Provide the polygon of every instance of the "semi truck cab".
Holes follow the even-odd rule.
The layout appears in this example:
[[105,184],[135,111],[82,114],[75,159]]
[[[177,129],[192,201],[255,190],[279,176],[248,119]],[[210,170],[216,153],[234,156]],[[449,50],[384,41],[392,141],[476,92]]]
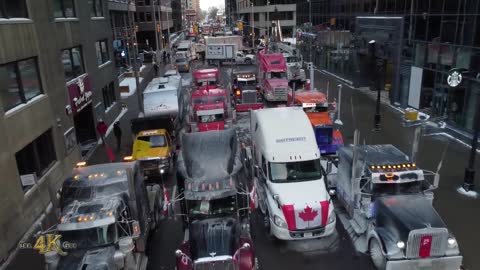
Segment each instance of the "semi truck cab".
[[392,145],[354,145],[341,148],[339,152],[339,174],[337,180],[337,195],[341,204],[345,207],[348,217],[346,222],[351,225],[359,241],[363,241],[364,252],[368,252],[376,268],[380,270],[421,269],[432,270],[453,270],[460,269],[462,261],[457,241],[432,205],[433,199],[433,191],[438,185],[439,177],[437,173],[422,170],[402,152]]
[[267,233],[279,239],[286,240],[294,240],[318,238],[330,235],[334,232],[336,220],[332,202],[325,186],[325,175],[320,163],[320,155],[311,125],[306,115],[301,108],[284,107],[251,111],[251,130],[253,158],[253,171],[255,187],[258,197],[256,204],[263,214]]
[[264,99],[268,101],[276,101],[285,102],[287,101],[288,89],[289,89],[287,75],[287,67],[285,61],[285,59],[281,53],[268,53],[264,49],[258,53],[258,76],[261,88],[261,91]]

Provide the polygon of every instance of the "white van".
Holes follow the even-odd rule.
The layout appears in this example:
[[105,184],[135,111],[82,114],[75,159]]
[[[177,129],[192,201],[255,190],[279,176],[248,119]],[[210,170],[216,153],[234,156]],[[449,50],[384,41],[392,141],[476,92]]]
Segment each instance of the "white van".
[[[167,78],[156,78],[149,84],[143,94],[143,98],[144,116],[147,117],[152,116],[169,115],[177,118],[179,112],[178,97],[179,90],[178,87],[173,81],[169,83]],[[179,81],[176,81],[177,85]]]
[[251,111],[251,129],[254,184],[257,197],[255,203],[260,209],[263,214],[267,233],[279,239],[286,240],[294,240],[318,238],[330,235],[335,231],[336,218],[331,200],[325,185],[325,174],[320,163],[320,154],[311,124],[302,108],[292,107],[281,107]]

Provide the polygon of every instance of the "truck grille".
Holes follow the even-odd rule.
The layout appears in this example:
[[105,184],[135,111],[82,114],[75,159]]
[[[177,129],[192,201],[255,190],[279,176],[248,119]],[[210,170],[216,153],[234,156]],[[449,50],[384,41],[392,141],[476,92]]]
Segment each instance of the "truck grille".
[[274,91],[274,96],[277,97],[283,97],[287,95],[287,92],[285,88],[275,88]]
[[430,257],[444,256],[447,247],[448,231],[446,228],[425,228],[425,229],[412,230],[409,234],[406,253],[407,258],[411,259],[420,257],[421,242],[422,238],[427,237],[431,237]]
[[194,270],[234,270],[234,266],[232,261],[230,260],[227,260],[223,261],[203,262],[198,263],[197,261],[194,265]]
[[243,90],[242,93],[242,103],[245,104],[249,104],[256,103],[257,101],[257,94],[256,90]]

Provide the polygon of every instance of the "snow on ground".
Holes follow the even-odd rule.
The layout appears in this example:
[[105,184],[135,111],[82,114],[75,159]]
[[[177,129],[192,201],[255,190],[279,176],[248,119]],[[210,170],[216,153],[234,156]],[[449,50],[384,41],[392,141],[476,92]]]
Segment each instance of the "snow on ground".
[[[121,96],[122,98],[126,98],[136,93],[136,86],[135,77],[126,77],[128,78],[124,78],[120,83],[120,87],[124,86],[128,86],[129,88],[129,92],[127,93],[121,92]],[[139,79],[139,83],[142,83],[143,79],[141,76]]]
[[249,132],[250,124],[250,112],[244,112],[238,113],[237,111],[236,116],[236,122],[235,126],[239,140],[242,143],[246,143],[244,144],[248,146],[251,145],[250,130]]

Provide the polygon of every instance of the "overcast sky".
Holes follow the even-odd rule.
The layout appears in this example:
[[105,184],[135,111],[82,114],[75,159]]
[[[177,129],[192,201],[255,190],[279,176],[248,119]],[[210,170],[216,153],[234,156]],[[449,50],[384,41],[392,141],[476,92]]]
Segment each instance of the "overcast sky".
[[224,7],[225,1],[223,0],[200,0],[200,8],[203,10],[208,10],[209,7],[214,6],[220,9],[223,9]]

